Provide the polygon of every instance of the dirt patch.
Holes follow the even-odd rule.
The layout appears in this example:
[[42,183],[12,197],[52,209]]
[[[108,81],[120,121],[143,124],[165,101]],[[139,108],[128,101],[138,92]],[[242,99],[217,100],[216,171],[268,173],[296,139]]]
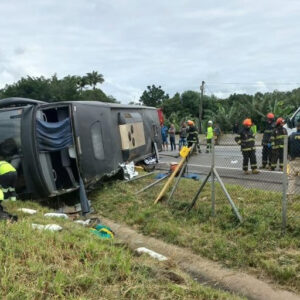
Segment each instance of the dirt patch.
[[130,248],[134,250],[140,247],[146,247],[163,255],[174,261],[181,269],[190,274],[201,283],[204,283],[213,287],[217,287],[246,297],[250,299],[264,300],[268,299],[277,300],[293,300],[300,299],[300,296],[287,291],[277,289],[269,284],[262,281],[248,274],[224,268],[217,263],[210,261],[192,253],[190,250],[171,245],[154,238],[144,236],[138,233],[126,225],[121,225],[103,217],[102,216],[101,221],[112,229],[120,240],[128,244]]

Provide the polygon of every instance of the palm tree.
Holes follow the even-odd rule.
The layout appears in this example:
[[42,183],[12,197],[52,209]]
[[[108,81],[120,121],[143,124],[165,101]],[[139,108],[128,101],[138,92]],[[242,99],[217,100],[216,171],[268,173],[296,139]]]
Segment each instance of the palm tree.
[[91,73],[87,73],[86,78],[85,76],[87,83],[88,84],[93,87],[94,91],[95,89],[97,84],[100,83],[100,84],[104,82],[104,79],[102,74],[100,74],[96,71],[92,71]]
[[82,89],[86,86],[88,82],[87,83],[87,79],[84,75],[83,77],[78,76],[77,79],[77,84],[80,89],[80,92],[82,92]]

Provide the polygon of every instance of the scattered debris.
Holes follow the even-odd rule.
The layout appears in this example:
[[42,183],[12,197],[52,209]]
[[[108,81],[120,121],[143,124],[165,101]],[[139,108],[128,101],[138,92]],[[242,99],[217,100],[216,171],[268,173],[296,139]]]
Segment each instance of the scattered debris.
[[60,226],[56,224],[50,224],[44,225],[32,223],[32,228],[41,230],[45,230],[54,231],[52,232],[57,231],[61,231],[63,228]]
[[157,159],[156,156],[153,156],[149,157],[145,159],[144,158],[144,163],[147,165],[156,164],[157,163]]
[[88,226],[90,223],[90,219],[86,219],[88,220],[83,221],[85,220],[78,220],[74,221],[74,222],[83,226]]
[[155,179],[161,179],[166,177],[167,175],[168,177],[168,173],[158,173],[155,177]]
[[238,160],[233,160],[232,159],[231,164],[237,164],[238,162]]
[[146,253],[152,257],[160,261],[164,261],[168,259],[168,258],[154,251],[144,247],[140,247],[135,250],[139,253]]
[[123,170],[124,178],[125,180],[129,180],[137,176],[138,176],[138,172],[136,171],[135,170],[135,166],[133,161],[127,164],[125,163],[120,164],[120,165]]
[[201,176],[197,174],[193,173],[188,173],[190,174],[185,174],[181,176],[184,178],[197,180],[200,180]]
[[110,239],[114,238],[114,233],[111,228],[110,228],[106,226],[101,224],[97,224],[94,228],[91,228],[91,232],[101,238],[106,239]]
[[37,213],[37,210],[26,208],[19,208],[18,211],[28,214],[32,215]]
[[47,217],[54,217],[67,219],[69,218],[67,214],[63,213],[45,213],[44,216]]
[[98,217],[93,217],[95,218],[91,218],[84,220],[78,220],[74,221],[74,222],[83,226],[88,226],[92,228],[93,228],[102,222],[100,220]]

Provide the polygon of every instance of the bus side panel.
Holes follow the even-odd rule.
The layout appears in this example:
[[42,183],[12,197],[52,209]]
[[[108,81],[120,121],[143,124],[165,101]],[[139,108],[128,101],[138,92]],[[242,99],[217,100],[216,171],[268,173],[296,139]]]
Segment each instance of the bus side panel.
[[73,104],[73,122],[75,129],[75,137],[78,156],[80,173],[85,183],[92,183],[100,179],[103,175],[108,174],[117,168],[116,159],[119,149],[116,145],[116,141],[117,137],[114,135],[111,123],[111,115],[109,107],[84,104],[86,105],[78,104]]

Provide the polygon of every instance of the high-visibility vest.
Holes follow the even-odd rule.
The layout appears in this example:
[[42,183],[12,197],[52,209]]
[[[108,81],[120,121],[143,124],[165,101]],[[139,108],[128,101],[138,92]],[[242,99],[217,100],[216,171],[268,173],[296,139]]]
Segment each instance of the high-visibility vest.
[[0,188],[0,201],[3,201],[4,199],[4,194],[2,190]]
[[0,161],[0,175],[3,175],[10,172],[16,172],[16,169],[9,163],[5,161]]
[[251,132],[252,130],[253,135],[256,135],[257,131],[257,126],[256,125],[252,125],[251,128]]
[[212,127],[208,127],[207,130],[207,134],[206,138],[208,139],[212,139],[213,137],[213,128]]

